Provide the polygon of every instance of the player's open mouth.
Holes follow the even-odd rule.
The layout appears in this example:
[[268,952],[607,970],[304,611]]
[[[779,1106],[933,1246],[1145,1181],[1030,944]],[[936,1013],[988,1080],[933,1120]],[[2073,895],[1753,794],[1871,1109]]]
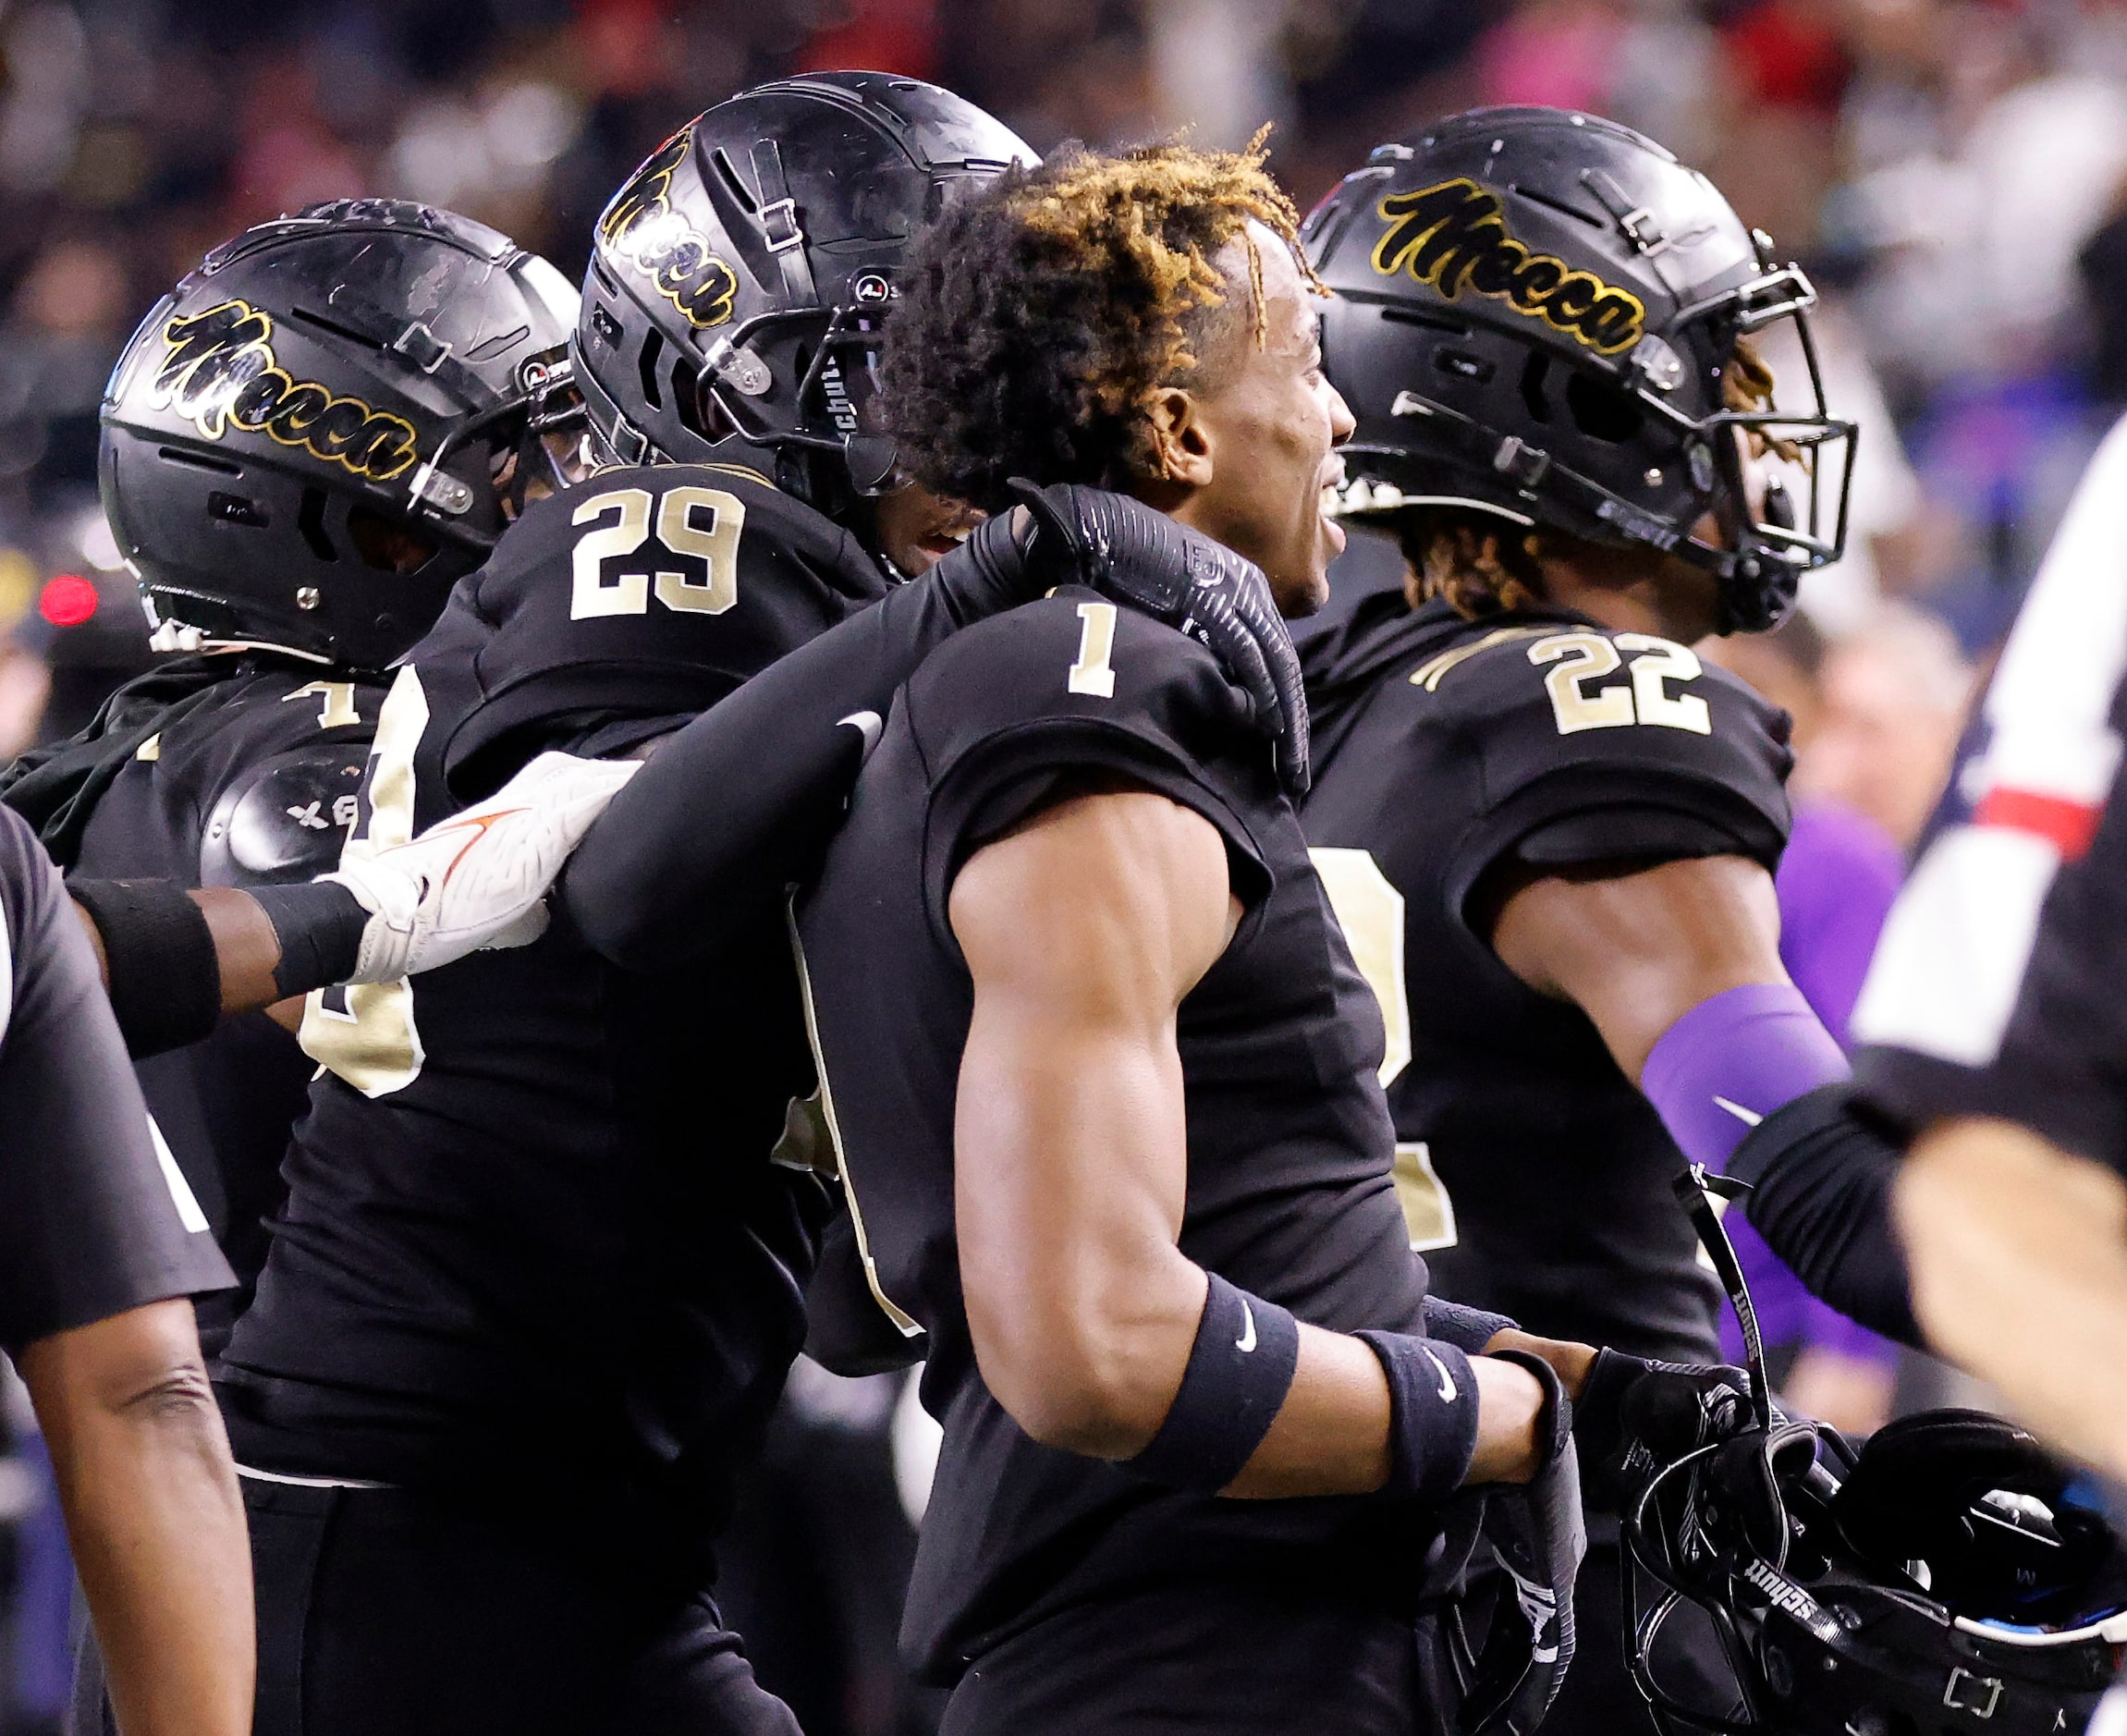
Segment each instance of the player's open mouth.
[[1345,479],[1343,461],[1339,458],[1332,461],[1326,471],[1319,493],[1319,513],[1326,536],[1336,550],[1340,552],[1347,544],[1347,532],[1338,520],[1342,509],[1341,493]]

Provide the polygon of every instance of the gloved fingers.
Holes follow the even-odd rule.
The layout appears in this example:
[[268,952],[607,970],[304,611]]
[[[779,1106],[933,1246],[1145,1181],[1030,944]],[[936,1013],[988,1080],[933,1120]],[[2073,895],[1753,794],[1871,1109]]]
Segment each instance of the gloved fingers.
[[1027,552],[1032,563],[1050,569],[1051,582],[1089,581],[1090,555],[1082,509],[1075,485],[1055,483],[1045,488],[1021,476],[1008,479],[1007,488],[1028,509],[1034,521],[1034,532]]
[[1232,680],[1250,697],[1255,724],[1266,736],[1277,737],[1287,727],[1278,689],[1261,644],[1243,618],[1228,607],[1203,610],[1196,617],[1208,643]]

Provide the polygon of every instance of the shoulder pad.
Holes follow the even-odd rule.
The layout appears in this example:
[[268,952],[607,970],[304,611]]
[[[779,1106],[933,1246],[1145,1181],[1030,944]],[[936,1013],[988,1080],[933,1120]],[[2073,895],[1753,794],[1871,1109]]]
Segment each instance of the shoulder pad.
[[1790,766],[1789,717],[1725,669],[1705,664],[1690,647],[1653,635],[1567,622],[1473,629],[1470,637],[1420,665],[1407,677],[1424,727],[1449,731],[1456,752],[1471,754],[1477,767],[1477,820],[1460,851],[1465,876],[1543,831],[1542,861],[1562,862],[1615,857],[1705,853],[1706,840],[1730,841],[1770,868],[1783,848],[1791,819],[1784,787]]
[[1172,627],[1079,587],[1065,587],[1038,601],[955,633],[925,664],[910,687],[911,718],[928,762],[941,776],[950,764],[1008,733],[1043,724],[1091,723],[1155,740],[1190,758],[1210,759],[1251,740],[1248,702],[1227,680],[1210,652]]
[[1560,623],[1474,629],[1469,638],[1421,662],[1407,678],[1444,716],[1476,730],[1492,742],[1518,741],[1547,761],[1731,765],[1739,754],[1785,776],[1789,717],[1727,670],[1706,664],[1689,647],[1659,636]]
[[369,752],[367,742],[314,742],[302,745],[245,768],[224,788],[209,814],[200,850],[203,886],[299,883],[337,866],[342,845],[357,817],[357,799]]

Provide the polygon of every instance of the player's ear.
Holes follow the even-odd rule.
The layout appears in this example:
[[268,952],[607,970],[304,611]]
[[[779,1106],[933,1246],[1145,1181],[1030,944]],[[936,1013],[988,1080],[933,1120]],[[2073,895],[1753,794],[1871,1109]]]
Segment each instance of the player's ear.
[[1214,472],[1214,440],[1204,415],[1204,407],[1197,396],[1180,386],[1166,385],[1155,388],[1145,399],[1145,414],[1150,426],[1154,477],[1158,481],[1191,492],[1210,485]]

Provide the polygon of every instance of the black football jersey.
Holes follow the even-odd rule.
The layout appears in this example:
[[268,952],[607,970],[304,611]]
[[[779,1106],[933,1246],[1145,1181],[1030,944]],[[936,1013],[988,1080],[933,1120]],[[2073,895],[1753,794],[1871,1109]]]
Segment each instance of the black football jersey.
[[1424,1552],[1425,1516],[1359,1501],[1228,1502],[1154,1486],[1119,1466],[1036,1445],[997,1406],[975,1368],[959,1281],[953,1223],[953,1104],[972,993],[946,915],[949,884],[970,852],[1043,802],[1060,776],[1100,767],[1173,798],[1219,828],[1246,913],[1231,945],[1180,1008],[1178,1035],[1187,1093],[1190,1169],[1180,1249],[1204,1266],[1326,1328],[1420,1330],[1425,1266],[1411,1253],[1389,1174],[1394,1137],[1377,1081],[1383,1034],[1378,1008],[1347,952],[1265,745],[1208,653],[1169,628],[1074,588],[960,632],[931,655],[898,699],[822,873],[796,916],[827,1108],[868,1272],[888,1316],[931,1339],[923,1398],[946,1432],[906,1613],[903,1642],[935,1678],[953,1680],[971,1656],[1045,1612],[1123,1583],[1225,1572],[1334,1575],[1359,1599],[1410,1597]]
[[12,1355],[42,1338],[163,1299],[217,1290],[231,1278],[193,1194],[155,1141],[92,952],[52,862],[18,814],[0,809],[0,1347]]
[[[117,691],[81,737],[35,756],[4,792],[40,819],[67,871],[94,878],[160,877],[186,886],[243,886],[303,882],[334,867],[351,825],[383,689],[339,671],[276,654],[262,652],[193,656],[160,666]],[[264,1221],[279,1201],[278,1168],[314,1069],[292,1035],[260,1012],[226,1019],[206,1040],[135,1063],[157,1128],[246,1287],[264,1256]],[[202,1339],[212,1356],[247,1291],[243,1287],[202,1302]]]
[[1302,810],[1307,837],[1352,949],[1376,988],[1390,1034],[1382,1074],[1396,1123],[1398,1179],[1413,1246],[1425,1250],[1439,1292],[1454,1301],[1510,1314],[1532,1332],[1678,1360],[1714,1360],[1718,1289],[1669,1190],[1684,1161],[1655,1110],[1615,1065],[1593,1023],[1577,1008],[1530,990],[1491,951],[1482,909],[1489,877],[1503,870],[1737,853],[1774,868],[1787,836],[1788,719],[1733,678],[1668,640],[1605,630],[1565,611],[1532,610],[1466,622],[1442,603],[1411,611],[1399,593],[1367,599],[1348,621],[1303,648],[1315,729],[1314,784]]
[[[773,922],[755,941],[672,977],[628,976],[600,960],[560,913],[532,946],[480,952],[410,981],[320,993],[308,1006],[302,1041],[324,1069],[285,1167],[289,1191],[254,1302],[224,1356],[225,1403],[238,1451],[282,1472],[394,1481],[565,1475],[604,1487],[717,1495],[725,1459],[762,1420],[801,1339],[801,1291],[830,1197],[815,1174],[771,1161],[791,1100],[813,1090],[787,937]],[[400,669],[383,711],[351,851],[399,842],[489,790],[542,748],[614,753],[666,731],[885,590],[883,575],[851,538],[748,471],[666,466],[607,472],[530,508]]]

